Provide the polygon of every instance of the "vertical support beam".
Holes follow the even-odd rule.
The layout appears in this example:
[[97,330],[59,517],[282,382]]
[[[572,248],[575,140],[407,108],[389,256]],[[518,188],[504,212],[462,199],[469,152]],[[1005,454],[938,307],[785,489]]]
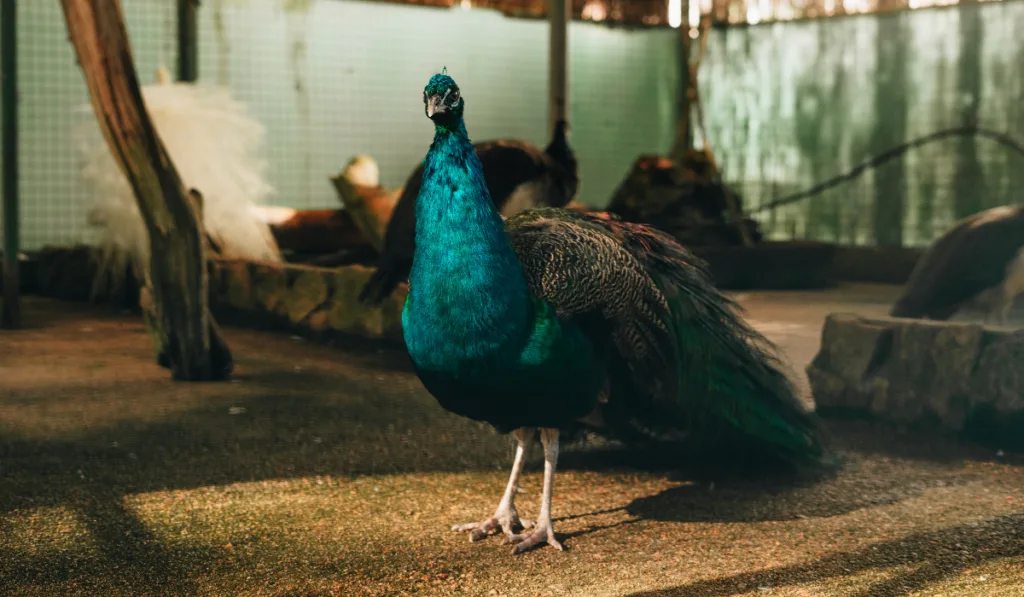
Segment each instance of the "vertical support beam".
[[195,82],[198,78],[198,47],[197,18],[198,0],[177,0],[178,14],[178,80],[182,82]]
[[16,0],[0,0],[0,77],[2,81],[2,131],[3,220],[4,238],[3,265],[3,297],[0,327],[14,329],[20,326],[20,296],[18,262],[19,244],[18,149],[17,110],[18,106],[17,74]]
[[550,24],[549,61],[549,79],[548,134],[550,139],[554,133],[555,123],[561,120],[568,120],[568,84],[567,61],[567,34],[568,24],[572,11],[571,0],[548,0],[548,15]]
[[691,43],[689,21],[689,0],[681,0],[681,9],[682,21],[678,29],[677,45],[679,60],[679,86],[677,98],[677,130],[674,145],[669,156],[678,167],[682,167],[688,151],[693,147],[692,102],[694,90],[693,85],[694,74],[691,65]]

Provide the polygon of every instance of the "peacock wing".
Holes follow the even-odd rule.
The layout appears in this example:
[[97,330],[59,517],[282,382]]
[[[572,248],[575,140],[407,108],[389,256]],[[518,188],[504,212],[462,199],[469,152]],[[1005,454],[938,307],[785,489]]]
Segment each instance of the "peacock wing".
[[635,383],[656,392],[671,376],[671,352],[667,322],[668,302],[637,256],[628,247],[628,239],[618,232],[613,223],[598,216],[551,208],[540,208],[521,212],[508,218],[505,227],[509,240],[523,267],[531,292],[551,305],[561,319],[575,323],[599,345],[610,340],[615,352],[627,366]]

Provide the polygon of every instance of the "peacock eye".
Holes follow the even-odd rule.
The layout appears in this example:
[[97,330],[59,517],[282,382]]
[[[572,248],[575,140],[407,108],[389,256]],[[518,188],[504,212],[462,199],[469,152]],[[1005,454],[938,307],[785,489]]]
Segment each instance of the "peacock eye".
[[460,93],[458,90],[454,90],[454,91],[451,95],[451,100],[453,104],[458,102],[460,97]]

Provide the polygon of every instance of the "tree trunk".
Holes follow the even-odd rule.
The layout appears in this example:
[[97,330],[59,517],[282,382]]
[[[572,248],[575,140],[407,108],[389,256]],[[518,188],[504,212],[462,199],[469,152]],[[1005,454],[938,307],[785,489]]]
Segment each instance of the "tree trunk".
[[199,194],[187,192],[148,116],[141,95],[119,0],[62,0],[70,38],[78,57],[100,127],[116,161],[132,187],[150,239],[150,265],[146,282],[151,300],[147,320],[158,345],[158,363],[171,369],[174,379],[192,381],[227,379],[233,367],[232,356],[207,309],[207,273]]

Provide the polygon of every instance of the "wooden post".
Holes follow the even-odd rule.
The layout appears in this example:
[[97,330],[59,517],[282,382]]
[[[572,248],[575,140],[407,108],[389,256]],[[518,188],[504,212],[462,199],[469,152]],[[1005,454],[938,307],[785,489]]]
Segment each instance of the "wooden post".
[[548,14],[550,25],[549,56],[549,106],[548,110],[549,122],[548,139],[554,134],[555,124],[560,120],[568,120],[568,85],[567,62],[567,30],[572,11],[571,0],[549,0]]
[[17,77],[16,0],[0,0],[0,76],[2,80],[2,135],[3,217],[4,239],[3,262],[3,289],[2,312],[0,316],[0,327],[14,329],[20,326],[20,288],[18,256],[20,251],[19,230],[18,161],[17,109],[18,105]]
[[62,0],[70,38],[75,48],[100,128],[117,162],[133,189],[150,240],[150,264],[147,281],[151,303],[150,323],[158,345],[158,363],[171,369],[174,380],[197,381],[226,379],[233,367],[231,355],[207,309],[207,273],[199,194],[187,192],[148,116],[142,98],[119,0]]
[[680,79],[677,100],[677,129],[676,138],[670,156],[678,167],[683,167],[688,152],[693,146],[693,131],[691,115],[692,111],[692,96],[694,91],[693,80],[694,75],[691,63],[691,46],[690,29],[688,21],[689,0],[682,0],[682,22],[678,30],[677,46],[680,64]]
[[197,16],[198,0],[177,0],[178,16],[178,80],[184,82],[195,82],[198,78],[198,47]]

